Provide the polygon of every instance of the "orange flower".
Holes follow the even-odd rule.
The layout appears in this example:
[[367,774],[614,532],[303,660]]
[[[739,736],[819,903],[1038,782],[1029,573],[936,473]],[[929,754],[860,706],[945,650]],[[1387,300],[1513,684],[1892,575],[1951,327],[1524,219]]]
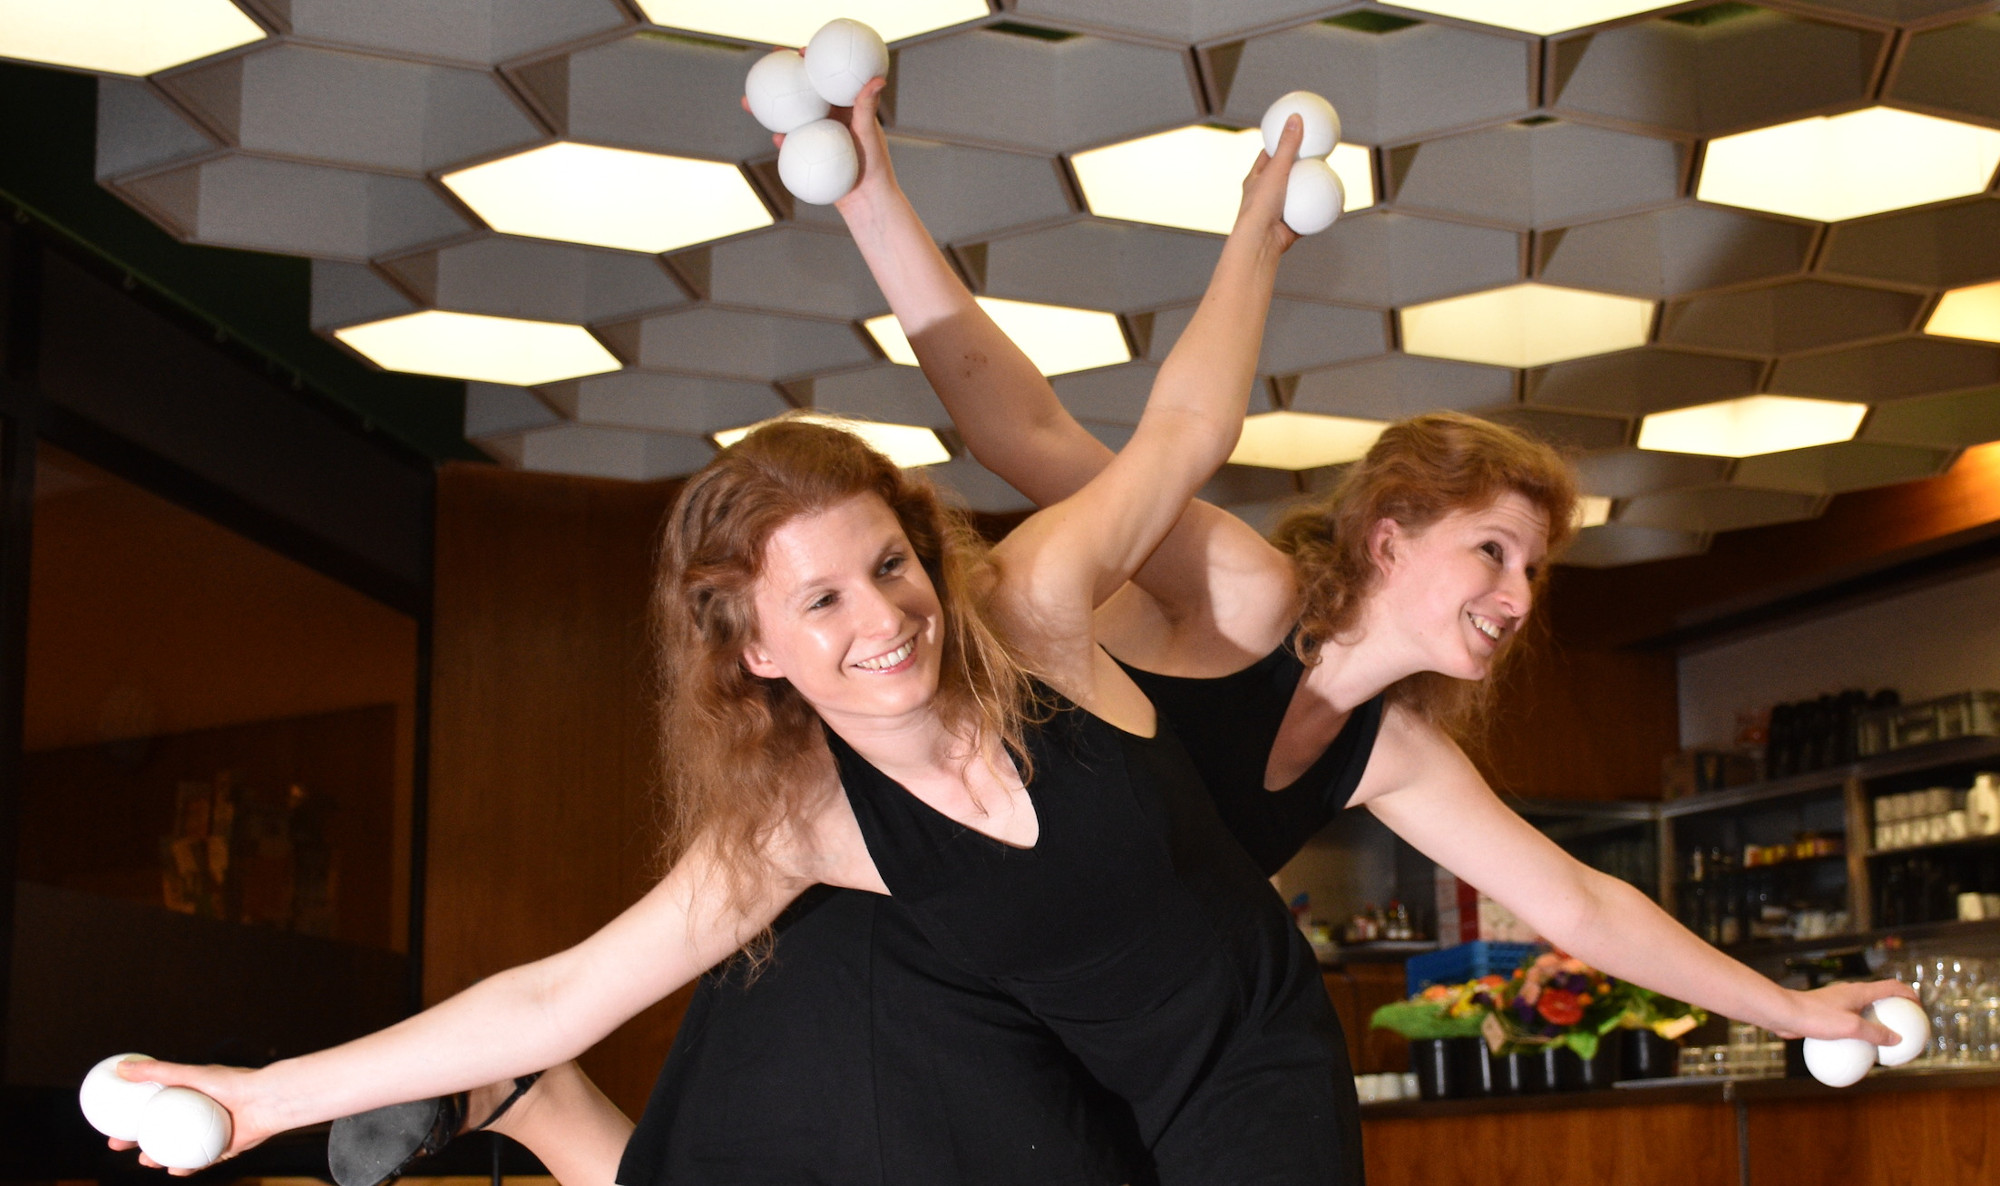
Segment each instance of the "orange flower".
[[1550,988],[1540,994],[1536,1007],[1541,1016],[1550,1023],[1563,1026],[1573,1025],[1583,1019],[1583,1005],[1577,994],[1561,989]]

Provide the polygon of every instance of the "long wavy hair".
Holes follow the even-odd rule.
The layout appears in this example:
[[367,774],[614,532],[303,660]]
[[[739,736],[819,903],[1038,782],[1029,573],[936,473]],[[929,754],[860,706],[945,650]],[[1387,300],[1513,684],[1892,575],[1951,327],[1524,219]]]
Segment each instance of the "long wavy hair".
[[[1578,491],[1573,467],[1553,448],[1489,421],[1455,413],[1432,413],[1390,425],[1363,459],[1351,465],[1330,493],[1289,510],[1274,530],[1271,541],[1293,559],[1303,607],[1293,644],[1308,666],[1318,662],[1324,645],[1345,642],[1358,628],[1363,606],[1381,576],[1368,548],[1372,526],[1386,518],[1419,533],[1453,512],[1480,510],[1508,492],[1518,493],[1547,517],[1551,560],[1573,537]],[[1388,688],[1389,701],[1405,705],[1464,741],[1475,741],[1500,676],[1520,649],[1511,633],[1484,681],[1463,681],[1434,672],[1417,672]],[[1538,598],[1547,582],[1546,562],[1532,586]]]
[[[817,714],[787,681],[753,676],[743,664],[744,648],[758,638],[754,594],[770,537],[785,524],[857,497],[878,496],[894,513],[937,593],[942,610],[941,676],[933,708],[973,755],[995,739],[1026,762],[1021,730],[1033,689],[1025,665],[982,617],[973,590],[987,549],[960,512],[946,506],[928,480],[904,472],[849,431],[814,421],[786,417],[767,425],[721,453],[686,483],[664,525],[652,605],[657,655],[657,705],[664,797],[664,857],[672,863],[699,843],[712,848],[725,880],[725,905],[739,907],[769,869],[771,844],[833,785],[834,773]],[[753,960],[769,948],[752,943]]]

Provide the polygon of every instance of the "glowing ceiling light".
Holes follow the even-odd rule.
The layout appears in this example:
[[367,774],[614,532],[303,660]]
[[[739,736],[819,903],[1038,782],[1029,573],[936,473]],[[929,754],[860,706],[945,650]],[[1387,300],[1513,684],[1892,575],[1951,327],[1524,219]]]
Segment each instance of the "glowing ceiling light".
[[266,31],[226,0],[0,0],[0,56],[103,73],[142,76],[263,39]]
[[530,387],[620,369],[620,362],[582,326],[483,315],[428,310],[333,331],[335,337],[386,370],[432,375]]
[[1814,117],[1716,139],[1708,143],[1696,192],[1697,199],[1825,222],[1837,221],[1984,192],[2000,163],[2000,131],[1882,106],[1829,117]]
[[1649,340],[1655,305],[1649,300],[1532,283],[1522,284],[1410,306],[1400,311],[1403,349],[1411,354],[1518,368],[1532,367],[1644,345]]
[[1647,415],[1641,425],[1637,446],[1648,450],[1730,457],[1745,457],[1852,440],[1869,408],[1864,404],[1767,394],[1746,397]]
[[[934,431],[925,427],[876,422],[822,414],[805,413],[788,419],[826,425],[853,433],[901,468],[914,468],[950,461],[950,454]],[[773,420],[767,420],[746,426],[714,433],[714,440],[719,447],[729,447]]]
[[873,27],[886,41],[893,42],[937,29],[990,16],[986,0],[846,0],[835,6],[820,0],[761,0],[753,5],[725,0],[639,0],[639,7],[648,20],[662,26],[712,34],[762,45],[801,47],[834,15],[859,21]]
[[558,142],[444,175],[440,180],[494,229],[499,232],[651,253],[659,253],[773,224],[771,215],[736,165],[566,142]]
[[[1242,199],[1241,182],[1263,145],[1260,129],[1234,130],[1204,125],[1194,125],[1074,154],[1070,160],[1091,213],[1104,217],[1223,234],[1230,231]],[[1371,154],[1362,145],[1338,144],[1329,161],[1345,190],[1344,210],[1350,211],[1375,204]]]
[[1924,327],[1924,332],[1935,335],[2000,342],[2000,281],[1986,283],[1947,291]]
[[1657,0],[1398,0],[1397,7],[1463,19],[1467,21],[1546,36],[1663,7]]
[[[1006,335],[1014,341],[1045,376],[1051,376],[1127,362],[1131,357],[1128,344],[1114,314],[1106,312],[995,298],[977,297],[978,303]],[[891,361],[901,365],[919,365],[898,321],[891,313],[865,320],[864,326]]]
[[1296,471],[1351,462],[1365,455],[1388,425],[1384,422],[1308,413],[1283,411],[1247,416],[1238,442],[1228,460],[1235,464]]
[[1585,495],[1578,498],[1573,518],[1575,528],[1580,529],[1602,525],[1609,521],[1613,501],[1610,497]]

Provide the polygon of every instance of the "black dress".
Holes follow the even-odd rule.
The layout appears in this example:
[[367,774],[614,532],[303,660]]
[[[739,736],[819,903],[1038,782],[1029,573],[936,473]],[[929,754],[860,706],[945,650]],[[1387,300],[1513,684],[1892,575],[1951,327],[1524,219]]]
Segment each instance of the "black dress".
[[[854,891],[819,890],[780,921],[773,963],[753,984],[725,971],[704,978],[619,1172],[624,1186],[678,1183],[988,1183],[997,1186],[1071,1182],[1104,1186],[1152,1180],[1134,1109],[1105,1091],[1003,984],[948,959],[922,937],[908,903]],[[1130,670],[1169,724],[1205,745],[1193,755],[1221,817],[1257,854],[1255,866],[1275,869],[1347,801],[1366,763],[1380,717],[1380,701],[1358,708],[1339,737],[1298,783],[1276,795],[1261,788],[1269,747],[1303,668],[1287,647],[1220,679],[1189,680]],[[1334,1113],[1296,1134],[1281,1117],[1259,1115],[1224,1145],[1285,1147],[1299,1137],[1330,1144],[1335,1165],[1321,1180],[1360,1182],[1359,1137],[1344,1049],[1330,1013],[1311,1026],[1320,1035],[1314,1057],[1333,1072]],[[1204,1103],[1179,1119],[1161,1153],[1186,1166],[1186,1132],[1211,1109]],[[1319,978],[1295,959],[1286,962],[1292,981]],[[1212,816],[1196,830],[1220,835]]]

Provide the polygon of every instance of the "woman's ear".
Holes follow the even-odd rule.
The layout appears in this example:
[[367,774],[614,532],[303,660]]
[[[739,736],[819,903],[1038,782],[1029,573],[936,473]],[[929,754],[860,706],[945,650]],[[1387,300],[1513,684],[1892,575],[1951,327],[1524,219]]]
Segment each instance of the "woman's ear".
[[1367,542],[1369,555],[1377,569],[1385,573],[1390,570],[1398,556],[1404,533],[1400,523],[1392,518],[1385,516],[1374,523],[1369,532]]
[[773,660],[754,642],[744,648],[742,662],[746,670],[754,676],[766,679],[783,679],[783,672]]

